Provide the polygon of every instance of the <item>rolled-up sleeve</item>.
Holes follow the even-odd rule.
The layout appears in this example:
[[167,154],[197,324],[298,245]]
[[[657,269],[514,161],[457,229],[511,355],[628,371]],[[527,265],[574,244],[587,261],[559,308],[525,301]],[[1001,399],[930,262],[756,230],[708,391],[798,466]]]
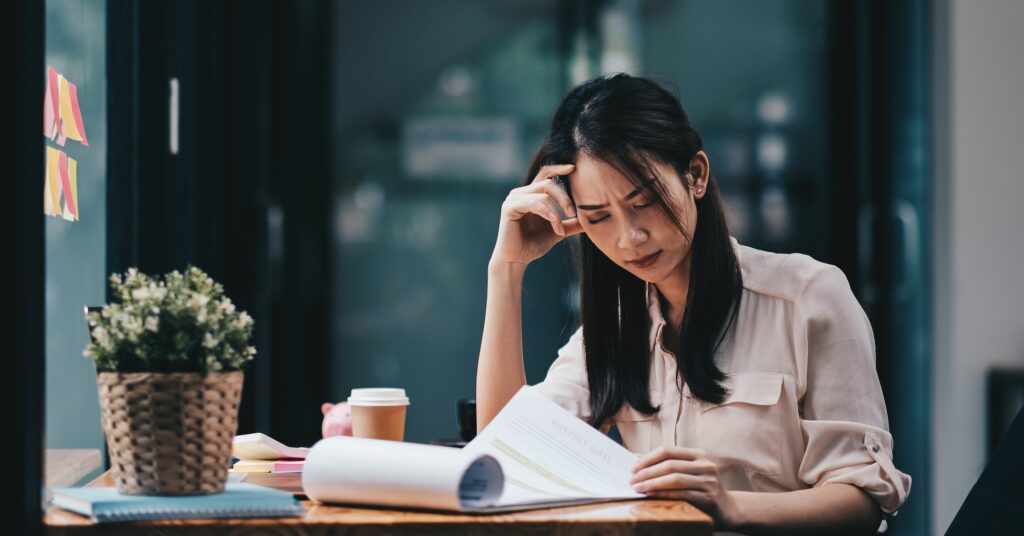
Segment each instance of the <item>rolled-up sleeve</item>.
[[532,386],[535,391],[549,398],[574,415],[583,420],[588,420],[591,415],[589,400],[589,392],[583,345],[583,333],[581,327],[572,335],[568,341],[558,352],[557,357],[550,367],[544,380]]
[[867,317],[852,292],[845,276],[837,267],[830,266],[815,274],[797,300],[797,346],[806,349],[805,377],[800,420],[806,447],[798,472],[799,479],[812,487],[836,482],[854,485],[870,495],[887,514],[895,512],[905,501],[911,487],[911,477],[899,471],[893,463],[893,438],[889,432],[885,404],[875,366],[875,349],[873,333]]

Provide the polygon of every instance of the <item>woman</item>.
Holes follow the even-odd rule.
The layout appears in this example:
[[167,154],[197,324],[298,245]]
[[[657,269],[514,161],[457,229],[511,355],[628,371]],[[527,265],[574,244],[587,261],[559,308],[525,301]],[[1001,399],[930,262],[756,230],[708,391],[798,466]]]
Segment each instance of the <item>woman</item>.
[[718,529],[748,532],[871,533],[905,501],[911,478],[894,468],[885,407],[874,365],[874,342],[870,325],[841,271],[803,255],[778,255],[738,245],[728,234],[723,208],[701,140],[675,97],[649,80],[623,74],[589,81],[570,92],[556,111],[549,136],[531,163],[526,186],[514,189],[503,203],[497,241],[489,265],[487,303],[477,382],[478,429],[483,429],[525,382],[521,338],[521,290],[525,267],[567,236],[580,235],[582,326],[559,352],[544,381],[533,388],[605,432],[616,425],[627,448],[640,455],[631,481],[637,490],[651,496],[685,499],[711,515]]

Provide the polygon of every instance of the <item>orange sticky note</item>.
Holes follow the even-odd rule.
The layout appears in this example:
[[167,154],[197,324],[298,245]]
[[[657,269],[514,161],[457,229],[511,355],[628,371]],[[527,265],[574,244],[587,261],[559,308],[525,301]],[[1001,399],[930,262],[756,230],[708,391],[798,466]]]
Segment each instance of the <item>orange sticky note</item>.
[[[74,114],[71,103],[69,83],[62,75],[59,80],[60,86],[59,92],[60,98],[60,121],[64,136],[61,139],[69,138],[73,140],[80,140],[81,138],[74,120],[73,121]],[[58,141],[59,144],[63,146],[64,142]]]
[[64,202],[63,206],[64,217],[66,220],[73,221],[77,220],[77,211],[76,200],[73,198],[74,190],[71,186],[69,172],[68,157],[66,153],[60,152],[59,170],[61,182],[62,197]]
[[88,146],[88,142],[85,131],[77,96],[77,88],[74,83],[70,83],[65,77],[60,77],[60,95],[61,99],[60,108],[60,118],[66,137],[81,142],[83,145]]

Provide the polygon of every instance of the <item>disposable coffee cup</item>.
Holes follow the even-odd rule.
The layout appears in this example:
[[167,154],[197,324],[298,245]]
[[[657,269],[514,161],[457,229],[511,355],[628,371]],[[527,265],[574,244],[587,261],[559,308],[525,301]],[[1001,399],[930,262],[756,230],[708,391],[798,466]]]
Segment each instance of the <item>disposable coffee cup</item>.
[[353,436],[357,437],[398,441],[403,441],[406,412],[409,401],[404,389],[396,388],[354,388],[347,400],[351,411]]

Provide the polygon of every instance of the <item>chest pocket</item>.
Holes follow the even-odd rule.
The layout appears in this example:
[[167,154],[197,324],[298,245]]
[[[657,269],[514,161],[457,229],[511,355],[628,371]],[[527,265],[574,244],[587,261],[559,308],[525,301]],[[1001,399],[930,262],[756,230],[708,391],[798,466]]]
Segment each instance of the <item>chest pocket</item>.
[[[611,417],[610,421],[617,429],[625,447],[632,452],[639,454],[645,454],[652,450],[652,439],[655,427],[657,423],[656,414],[647,415],[637,410],[625,402],[621,409]],[[657,407],[660,403],[661,397],[655,393],[651,393],[652,403]]]
[[755,473],[776,475],[781,473],[782,412],[779,403],[784,375],[775,373],[741,373],[730,376],[726,386],[730,391],[723,403],[706,405],[699,413],[696,424],[698,445],[714,457],[721,466],[738,466]]

